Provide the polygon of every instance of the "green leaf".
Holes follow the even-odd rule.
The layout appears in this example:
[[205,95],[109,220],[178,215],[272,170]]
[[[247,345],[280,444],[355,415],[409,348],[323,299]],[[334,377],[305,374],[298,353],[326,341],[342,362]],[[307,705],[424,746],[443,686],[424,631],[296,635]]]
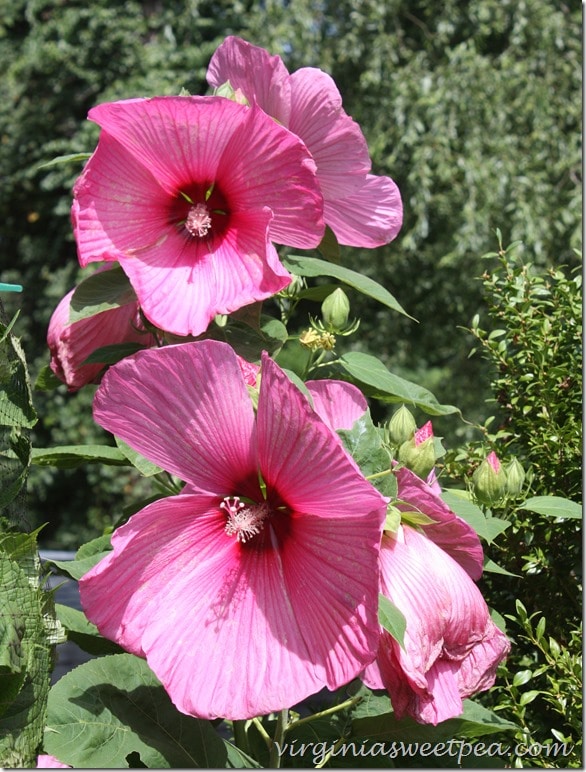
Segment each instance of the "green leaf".
[[362,293],[378,301],[387,307],[413,319],[401,306],[391,293],[375,281],[362,274],[347,268],[315,258],[295,255],[288,255],[281,259],[286,268],[296,275],[308,277],[317,277],[326,276],[335,278]]
[[52,466],[60,468],[73,468],[91,462],[109,465],[129,465],[128,460],[119,448],[102,445],[73,445],[69,446],[59,446],[45,449],[33,448],[31,458],[33,464],[41,466]]
[[349,430],[337,430],[339,435],[346,449],[357,463],[365,477],[385,472],[389,473],[373,479],[372,484],[385,496],[396,496],[397,486],[396,479],[390,471],[391,458],[389,452],[384,446],[381,432],[373,423],[369,411],[362,415]]
[[142,475],[146,477],[152,476],[163,471],[162,469],[151,462],[133,449],[123,441],[117,437],[115,437],[116,445],[122,453],[139,472]]
[[484,512],[471,500],[468,492],[457,489],[449,489],[442,492],[441,497],[454,513],[466,521],[475,530],[479,537],[490,543],[501,533],[510,526],[509,522],[498,518],[485,516]]
[[193,718],[180,713],[144,660],[129,654],[117,654],[89,661],[62,677],[50,691],[44,745],[45,751],[73,767],[100,768],[124,768],[130,754],[149,768],[192,768],[253,767],[255,762],[219,736],[209,721]]
[[84,613],[76,609],[60,604],[56,604],[55,608],[58,620],[67,631],[67,639],[73,641],[83,650],[93,655],[108,655],[124,652],[117,644],[101,636],[96,626],[89,622]]
[[98,272],[88,277],[79,284],[71,297],[69,321],[73,323],[100,313],[104,311],[114,309],[133,301],[136,297],[128,279],[120,267],[116,267],[111,269]]
[[388,402],[401,402],[418,407],[430,415],[444,415],[459,412],[458,408],[450,405],[440,405],[434,395],[426,389],[390,372],[380,360],[373,356],[362,352],[348,352],[341,356],[339,361],[345,372],[353,382],[370,387],[373,397]]
[[463,700],[464,709],[461,716],[442,722],[435,726],[421,724],[410,718],[396,719],[392,712],[377,716],[354,719],[352,723],[352,738],[368,737],[382,741],[411,742],[441,742],[455,738],[478,738],[489,734],[518,731],[518,726],[503,719],[495,713],[470,700]]
[[50,391],[64,384],[55,374],[54,374],[49,365],[45,365],[39,372],[34,385],[35,390],[46,391]]
[[105,534],[81,546],[76,553],[74,560],[67,560],[63,561],[55,560],[48,561],[52,565],[56,566],[60,572],[65,574],[73,579],[78,580],[111,551],[110,534]]
[[535,698],[539,696],[542,692],[538,690],[532,690],[527,692],[522,693],[519,700],[519,705],[524,706],[529,704],[535,700]]
[[499,565],[491,559],[485,556],[484,561],[483,569],[485,571],[502,575],[520,578],[519,574],[512,573]]
[[406,619],[403,613],[385,596],[379,593],[379,597],[378,620],[381,625],[399,644],[404,650],[404,637],[406,629]]
[[582,519],[582,508],[575,502],[565,498],[556,496],[540,496],[530,498],[519,507],[524,510],[528,510],[545,516],[578,519]]
[[45,169],[68,163],[77,163],[86,161],[91,157],[91,153],[85,152],[79,153],[69,154],[56,157],[51,160],[38,165],[37,169]]
[[146,347],[138,343],[127,342],[127,343],[110,344],[99,348],[95,350],[84,360],[83,365],[92,364],[114,364],[127,357]]
[[256,329],[243,322],[230,320],[226,327],[211,326],[203,337],[207,339],[221,340],[230,344],[237,354],[251,362],[259,360],[263,351],[273,354],[279,351],[288,338],[287,328],[277,319],[262,315],[260,322],[260,328]]

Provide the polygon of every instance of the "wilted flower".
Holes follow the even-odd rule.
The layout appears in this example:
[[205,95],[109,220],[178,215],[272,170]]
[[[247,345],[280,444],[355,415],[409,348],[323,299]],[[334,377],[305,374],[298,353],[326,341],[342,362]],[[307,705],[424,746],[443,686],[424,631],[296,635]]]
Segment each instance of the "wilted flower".
[[94,412],[96,421],[153,462],[187,482],[182,494],[151,503],[112,535],[112,552],[80,580],[81,600],[88,617],[104,635],[147,660],[180,711],[197,716],[242,719],[289,707],[325,686],[333,690],[356,676],[375,655],[378,638],[378,553],[386,500],[366,481],[309,402],[270,358],[263,356],[257,414],[248,394],[241,364],[227,343],[204,341],[144,351],[111,367],[96,394]]
[[210,61],[207,76],[209,84],[218,88],[228,80],[234,89],[239,89],[251,104],[255,104],[303,140],[316,162],[319,182],[324,199],[324,219],[335,234],[339,243],[352,246],[375,247],[388,243],[396,237],[402,225],[402,203],[398,188],[390,178],[370,174],[371,165],[367,144],[359,126],[343,110],[341,96],[332,78],[320,69],[306,67],[289,74],[281,58],[236,37],[229,36],[222,42]]
[[462,713],[462,699],[493,685],[497,666],[511,649],[508,639],[495,625],[484,600],[474,581],[480,578],[483,568],[483,552],[477,535],[467,523],[455,515],[430,486],[406,468],[397,469],[399,509],[424,514],[435,522],[417,529],[404,524],[395,535],[384,533],[381,546],[381,590],[405,616],[407,624],[403,649],[387,631],[382,630],[378,658],[365,670],[364,679],[371,688],[387,688],[397,719],[409,714],[419,722],[435,724]]
[[134,343],[140,346],[149,347],[155,344],[154,336],[145,330],[140,317],[138,303],[136,298],[120,306],[74,322],[69,321],[72,296],[75,290],[71,290],[60,302],[53,313],[48,328],[47,341],[51,355],[50,366],[53,373],[69,387],[69,391],[77,391],[85,385],[98,381],[105,366],[104,363],[84,364],[85,360],[95,351],[104,346],[125,343]]
[[323,202],[315,174],[315,164],[302,142],[255,107],[250,108],[221,97],[184,97],[127,100],[99,105],[91,110],[88,117],[102,127],[98,146],[75,185],[72,213],[80,263],[84,266],[93,261],[118,261],[132,284],[145,315],[154,326],[178,335],[199,335],[216,315],[229,313],[245,305],[269,297],[287,285],[292,279],[280,262],[272,241],[302,248],[314,248],[324,235]]

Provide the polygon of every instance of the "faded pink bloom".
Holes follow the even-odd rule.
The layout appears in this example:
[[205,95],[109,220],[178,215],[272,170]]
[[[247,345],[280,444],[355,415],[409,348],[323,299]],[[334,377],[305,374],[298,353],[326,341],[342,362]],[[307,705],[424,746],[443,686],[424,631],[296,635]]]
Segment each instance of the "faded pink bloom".
[[265,50],[236,37],[229,36],[221,44],[210,61],[207,78],[210,85],[218,87],[228,81],[234,89],[239,89],[251,104],[258,106],[303,140],[315,160],[319,182],[324,199],[324,218],[341,244],[364,247],[376,247],[390,242],[397,236],[402,224],[402,203],[398,188],[390,178],[370,174],[371,164],[366,141],[358,125],[343,110],[341,96],[332,78],[318,68],[302,68],[290,75],[280,57],[271,55]]
[[407,625],[404,649],[383,629],[377,660],[366,669],[364,681],[373,688],[386,688],[390,694],[394,710],[398,718],[408,715],[423,723],[437,723],[462,713],[462,699],[493,685],[497,666],[510,650],[509,641],[491,620],[487,606],[474,582],[480,578],[483,568],[483,551],[477,534],[466,522],[454,514],[430,485],[406,468],[397,469],[399,509],[424,514],[433,519],[435,523],[422,526],[422,533],[408,526],[401,526],[396,537],[385,533],[381,547],[381,591],[405,614]]
[[118,261],[130,280],[146,317],[157,327],[178,335],[199,335],[217,314],[226,314],[255,301],[264,300],[288,285],[292,279],[280,262],[272,241],[302,248],[314,248],[324,235],[323,202],[315,174],[315,164],[302,142],[263,113],[220,97],[158,97],[150,99],[133,99],[99,105],[91,110],[88,117],[102,127],[98,146],[75,185],[72,213],[80,263],[84,265],[94,261]]
[[378,639],[378,552],[386,501],[359,473],[308,401],[269,357],[263,355],[257,413],[255,414],[239,361],[230,346],[216,341],[202,341],[140,352],[110,368],[95,396],[94,413],[97,423],[116,434],[142,455],[188,483],[181,494],[151,503],[112,535],[112,552],[79,581],[83,608],[102,634],[147,660],[180,711],[200,717],[242,719],[289,707],[325,686],[333,690],[356,676],[375,655]]
[[509,641],[493,622],[481,593],[462,567],[423,533],[408,526],[401,526],[396,536],[384,533],[380,552],[381,590],[405,615],[407,623],[403,649],[386,631],[382,630],[378,656],[375,663],[367,667],[363,679],[372,688],[386,688],[390,695],[395,715],[399,719],[407,715],[422,723],[435,724],[461,714],[463,709],[462,700],[493,685],[497,666],[510,651]]
[[51,354],[50,367],[54,374],[68,386],[71,392],[77,391],[86,384],[98,382],[105,365],[101,363],[83,365],[84,361],[97,349],[108,345],[124,343],[135,343],[148,348],[155,344],[154,336],[145,330],[142,324],[136,299],[118,307],[72,323],[69,321],[70,303],[74,290],[71,290],[60,302],[53,313],[48,328],[47,341]]
[[42,754],[38,755],[36,768],[72,768],[68,765],[62,763],[52,756],[50,755]]

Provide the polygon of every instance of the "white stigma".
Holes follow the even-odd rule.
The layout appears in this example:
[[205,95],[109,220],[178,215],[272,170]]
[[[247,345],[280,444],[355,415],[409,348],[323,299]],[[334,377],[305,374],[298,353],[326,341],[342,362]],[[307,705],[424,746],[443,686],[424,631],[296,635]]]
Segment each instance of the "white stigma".
[[184,224],[186,229],[192,236],[196,236],[201,238],[207,235],[213,224],[206,205],[202,203],[190,207]]
[[244,543],[259,533],[262,528],[263,523],[270,511],[269,507],[266,503],[247,505],[240,501],[239,497],[226,497],[219,506],[227,512],[227,518],[225,529],[226,534],[232,536],[236,536],[237,541]]

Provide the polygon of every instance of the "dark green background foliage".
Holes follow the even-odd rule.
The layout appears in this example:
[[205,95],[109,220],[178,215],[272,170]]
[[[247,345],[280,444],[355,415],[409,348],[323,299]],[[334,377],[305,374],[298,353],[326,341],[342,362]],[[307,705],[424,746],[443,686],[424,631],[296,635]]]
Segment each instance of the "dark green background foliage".
[[[93,150],[98,128],[84,119],[90,106],[102,101],[144,95],[206,92],[205,71],[211,54],[226,34],[238,34],[281,55],[290,68],[321,66],[337,80],[347,110],[360,123],[370,144],[374,172],[391,175],[401,187],[405,208],[405,226],[396,242],[373,251],[342,249],[341,261],[368,273],[390,289],[418,324],[351,295],[352,314],[363,317],[359,334],[348,344],[378,353],[392,370],[432,389],[440,401],[460,406],[467,417],[482,421],[489,383],[483,363],[466,358],[472,341],[461,330],[481,307],[480,255],[493,247],[494,227],[502,228],[504,241],[520,238],[538,266],[577,262],[571,247],[578,246],[580,227],[580,9],[577,3],[493,0],[443,3],[369,0],[233,2],[58,2],[0,0],[0,123],[0,164],[1,280],[23,283],[23,296],[7,296],[8,312],[22,308],[18,326],[34,377],[47,360],[45,333],[53,307],[79,277],[69,218],[71,186],[81,168],[79,162],[40,170],[38,165],[60,155]],[[94,531],[102,526],[109,496],[120,474],[91,471],[34,471],[31,481],[39,521],[68,524],[94,518]],[[91,394],[69,395],[62,389],[35,397],[41,420],[33,438],[37,446],[92,441],[102,433],[87,420]],[[466,425],[452,418],[439,420],[436,431],[449,437],[468,437]]]

